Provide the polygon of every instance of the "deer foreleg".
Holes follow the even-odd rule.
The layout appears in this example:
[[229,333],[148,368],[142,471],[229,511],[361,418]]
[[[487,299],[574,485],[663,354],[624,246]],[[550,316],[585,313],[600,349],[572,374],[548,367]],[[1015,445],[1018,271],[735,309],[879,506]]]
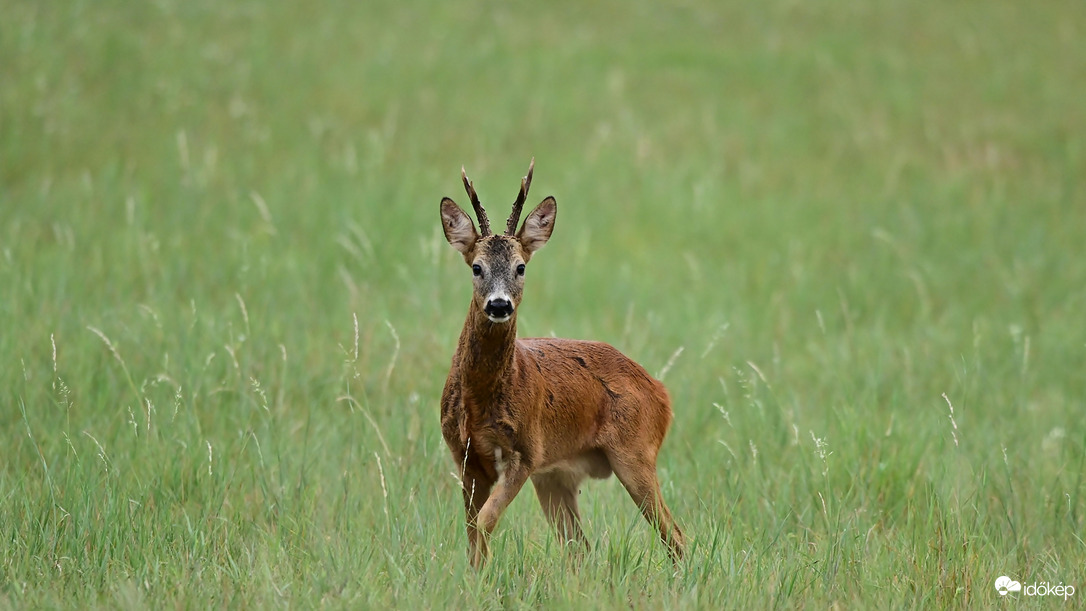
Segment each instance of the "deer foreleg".
[[473,566],[479,567],[485,562],[488,555],[488,547],[489,539],[504,511],[519,492],[529,477],[529,470],[521,464],[519,452],[511,452],[507,461],[503,461],[502,452],[497,449],[495,459],[498,478],[491,491],[489,497],[478,512],[476,523],[478,531],[477,545],[472,560]]
[[478,515],[490,495],[493,486],[493,482],[480,467],[468,459],[464,459],[461,482],[466,516],[466,526],[469,548],[469,557],[473,562],[478,553],[479,542]]

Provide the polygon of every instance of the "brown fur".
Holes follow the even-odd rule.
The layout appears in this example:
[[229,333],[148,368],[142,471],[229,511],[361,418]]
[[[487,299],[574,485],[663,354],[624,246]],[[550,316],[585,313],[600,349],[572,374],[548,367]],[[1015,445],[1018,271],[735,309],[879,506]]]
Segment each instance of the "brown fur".
[[[656,458],[673,416],[667,390],[639,365],[606,343],[560,339],[516,339],[516,319],[523,280],[512,271],[548,240],[557,208],[553,198],[548,198],[530,214],[517,236],[479,236],[468,218],[470,234],[463,225],[466,215],[450,200],[442,200],[442,216],[447,238],[464,256],[466,263],[485,265],[486,275],[476,278],[475,291],[441,399],[441,431],[462,476],[470,561],[480,567],[488,555],[488,540],[504,510],[530,478],[545,513],[563,540],[585,545],[577,503],[580,485],[586,477],[605,478],[615,473],[645,516],[657,529],[672,558],[678,560],[684,552],[684,538],[662,498],[656,472]],[[489,279],[508,291],[515,305],[511,320],[494,323],[485,312]]]

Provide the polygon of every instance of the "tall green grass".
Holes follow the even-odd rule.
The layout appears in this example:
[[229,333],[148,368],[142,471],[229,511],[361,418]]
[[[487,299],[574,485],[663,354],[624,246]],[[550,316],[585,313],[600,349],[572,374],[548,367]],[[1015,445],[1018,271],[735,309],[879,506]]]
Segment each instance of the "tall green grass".
[[[995,593],[996,576],[1086,588],[1085,502],[1086,292],[1086,87],[1080,77],[1086,13],[1081,3],[964,2],[715,3],[336,3],[73,2],[0,2],[0,424],[6,441],[0,465],[0,608],[268,607],[847,608],[1050,606],[1056,600]],[[514,502],[496,532],[493,562],[479,574],[469,568],[455,470],[438,432],[438,399],[470,294],[469,272],[441,236],[436,205],[444,194],[461,200],[458,170],[465,163],[493,217],[502,219],[533,154],[536,196],[555,195],[561,207],[554,238],[531,267],[519,332],[606,340],[665,378],[677,415],[659,462],[667,499],[691,540],[689,559],[674,567],[615,479],[585,485],[582,504],[592,551],[578,561],[556,544],[529,489]]]

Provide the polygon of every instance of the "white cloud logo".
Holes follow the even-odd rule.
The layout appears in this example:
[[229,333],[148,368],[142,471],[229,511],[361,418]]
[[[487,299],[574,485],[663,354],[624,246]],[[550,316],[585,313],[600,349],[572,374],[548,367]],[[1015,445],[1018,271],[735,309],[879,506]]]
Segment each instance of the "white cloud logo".
[[1000,595],[1004,596],[1009,592],[1018,592],[1022,590],[1022,586],[1020,582],[1012,580],[1009,576],[999,576],[995,582],[995,587]]
[[994,584],[999,596],[1005,596],[1010,592],[1020,592],[1025,596],[1055,596],[1062,597],[1065,601],[1076,594],[1076,588],[1072,585],[1065,585],[1062,581],[1058,583],[1045,581],[1035,582],[1025,585],[1004,575],[997,578]]

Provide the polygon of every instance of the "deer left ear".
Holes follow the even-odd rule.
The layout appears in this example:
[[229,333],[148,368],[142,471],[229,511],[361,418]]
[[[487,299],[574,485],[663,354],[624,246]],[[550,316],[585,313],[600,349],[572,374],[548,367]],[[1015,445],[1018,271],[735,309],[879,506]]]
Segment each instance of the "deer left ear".
[[449,198],[443,198],[440,206],[443,230],[447,241],[458,251],[466,257],[472,251],[479,236],[469,216]]
[[543,247],[551,236],[554,226],[557,208],[556,202],[553,197],[547,197],[528,215],[516,236],[521,245],[529,254],[533,253]]

